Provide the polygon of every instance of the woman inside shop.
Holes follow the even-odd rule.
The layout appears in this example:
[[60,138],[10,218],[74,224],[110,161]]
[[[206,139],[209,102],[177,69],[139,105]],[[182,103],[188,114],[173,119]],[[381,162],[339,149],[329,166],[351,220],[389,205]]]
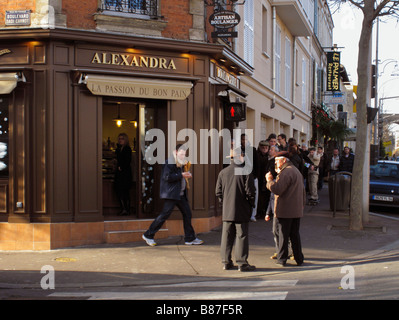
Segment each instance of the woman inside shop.
[[118,140],[117,149],[115,150],[117,162],[115,177],[115,183],[116,191],[118,198],[120,202],[121,210],[119,215],[130,215],[130,200],[129,191],[132,184],[132,176],[131,165],[132,151],[129,145],[128,137],[126,133],[120,133],[118,136]]

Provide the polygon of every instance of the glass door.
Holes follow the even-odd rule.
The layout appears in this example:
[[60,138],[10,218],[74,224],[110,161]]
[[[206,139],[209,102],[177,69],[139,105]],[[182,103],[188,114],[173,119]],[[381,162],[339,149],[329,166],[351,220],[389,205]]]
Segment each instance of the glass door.
[[[103,188],[103,213],[106,220],[115,219],[138,218],[138,155],[138,126],[139,104],[133,101],[116,99],[104,99],[103,106],[102,166]],[[128,177],[126,181],[123,176],[122,189],[120,184],[121,176],[117,158],[117,149],[121,150],[120,141],[119,136],[124,136],[124,142],[130,147],[131,155],[125,154],[130,160],[130,170],[127,170]],[[124,171],[126,173],[126,165]]]
[[[139,121],[140,143],[140,161],[139,184],[140,203],[139,214],[140,218],[148,218],[157,216],[160,212],[162,208],[162,202],[159,198],[159,189],[162,167],[162,165],[158,163],[152,164],[146,160],[145,154],[149,149],[156,138],[147,142],[145,138],[148,131],[155,128],[160,129],[167,140],[166,101],[160,100],[153,100],[140,103],[139,108]],[[157,156],[157,152],[149,151],[155,156]]]

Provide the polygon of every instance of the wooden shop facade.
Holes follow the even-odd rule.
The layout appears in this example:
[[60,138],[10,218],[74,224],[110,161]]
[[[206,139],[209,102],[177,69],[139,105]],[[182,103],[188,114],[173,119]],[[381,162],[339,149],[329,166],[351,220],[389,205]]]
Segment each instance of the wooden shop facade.
[[[200,129],[233,129],[235,123],[224,121],[224,105],[232,101],[245,101],[246,94],[240,90],[240,75],[251,74],[252,68],[228,48],[223,45],[122,35],[98,32],[61,29],[0,30],[1,45],[0,50],[0,250],[42,250],[102,243],[117,243],[137,240],[162,208],[159,192],[160,164],[150,164],[142,158],[150,142],[145,141],[145,134],[152,128],[162,129],[166,136],[166,142],[170,140],[170,123],[175,123],[176,132],[187,127],[200,136]],[[190,183],[189,199],[193,214],[193,224],[197,233],[209,231],[221,223],[221,211],[213,192],[217,176],[224,164],[196,164],[192,166],[193,178]],[[132,153],[133,185],[131,189],[131,214],[126,217],[118,216],[119,207],[113,184],[117,135],[122,132],[128,134]],[[181,214],[176,210],[158,236],[182,235]]]

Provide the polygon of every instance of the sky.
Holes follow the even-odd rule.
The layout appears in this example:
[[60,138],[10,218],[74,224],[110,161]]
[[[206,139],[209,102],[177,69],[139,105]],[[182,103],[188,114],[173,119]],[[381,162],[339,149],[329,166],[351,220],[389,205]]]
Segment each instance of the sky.
[[[378,60],[381,62],[378,67],[380,75],[378,79],[378,98],[385,98],[399,96],[399,23],[394,19],[385,17],[380,19],[379,30]],[[331,8],[334,23],[333,36],[333,43],[336,43],[338,47],[341,47],[341,62],[345,67],[353,84],[357,84],[357,71],[358,45],[361,30],[361,26],[363,15],[360,9],[344,3],[339,11],[335,11],[335,8]],[[399,98],[393,99],[384,99],[380,100],[384,113],[399,113]],[[376,26],[373,33],[373,47],[372,51],[373,57],[373,63],[375,63],[376,49]],[[372,107],[374,107],[374,98],[372,101]],[[397,76],[391,76],[392,73],[397,74]]]

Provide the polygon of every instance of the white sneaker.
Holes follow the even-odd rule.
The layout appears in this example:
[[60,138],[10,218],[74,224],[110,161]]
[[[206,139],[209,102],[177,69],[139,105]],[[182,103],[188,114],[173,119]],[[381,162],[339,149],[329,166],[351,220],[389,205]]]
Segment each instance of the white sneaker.
[[200,245],[204,243],[204,241],[197,238],[192,241],[190,242],[185,242],[186,245]]
[[153,239],[147,238],[143,233],[142,238],[146,241],[147,245],[152,246],[156,246],[157,244]]

